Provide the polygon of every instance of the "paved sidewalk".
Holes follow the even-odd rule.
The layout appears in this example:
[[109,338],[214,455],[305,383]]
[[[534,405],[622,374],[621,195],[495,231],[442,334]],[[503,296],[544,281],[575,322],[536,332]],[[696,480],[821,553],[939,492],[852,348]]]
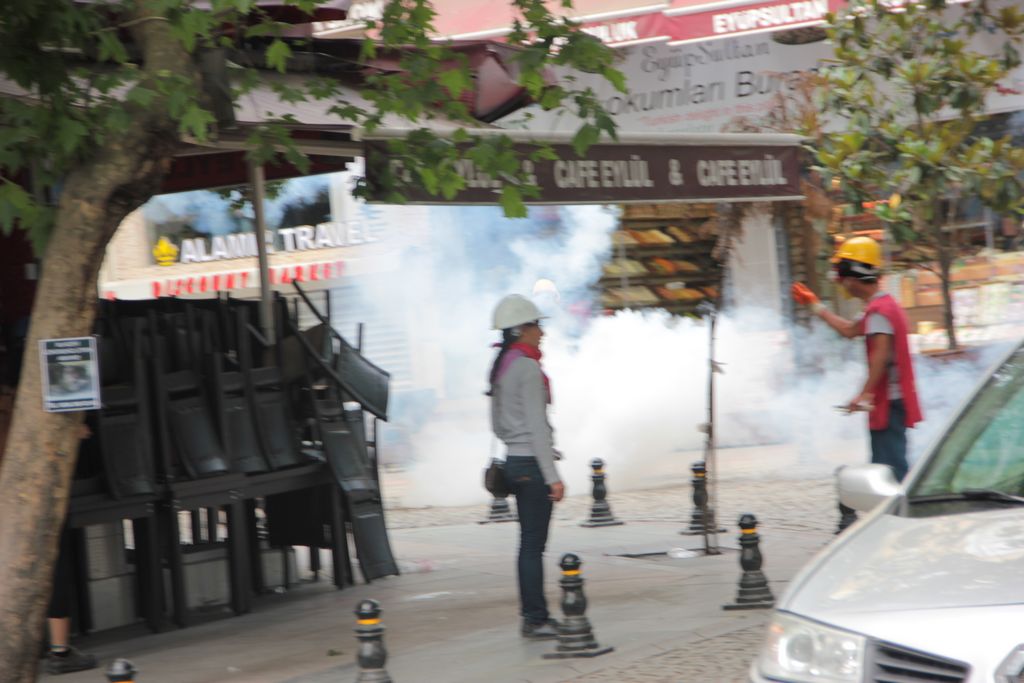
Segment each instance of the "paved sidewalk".
[[[721,536],[722,556],[672,560],[666,556],[633,558],[619,556],[681,547],[699,549],[701,539],[677,534],[689,518],[691,492],[685,467],[661,489],[610,493],[609,502],[623,526],[589,529],[578,526],[589,512],[590,496],[574,496],[558,506],[546,560],[548,593],[553,613],[558,614],[557,560],[564,551],[581,554],[591,621],[599,643],[616,647],[613,653],[592,659],[544,660],[540,655],[553,649],[552,642],[524,642],[518,635],[514,562],[518,529],[516,524],[478,524],[486,515],[486,506],[389,511],[388,520],[403,575],[338,591],[325,582],[304,585],[285,596],[258,598],[254,613],[174,631],[114,642],[83,642],[107,664],[115,657],[130,658],[141,672],[138,680],[165,683],[243,682],[248,683],[336,683],[356,680],[353,606],[365,596],[381,601],[389,656],[387,667],[395,683],[515,682],[548,683],[648,682],[652,681],[709,683],[743,681],[750,660],[758,651],[768,611],[723,612],[721,605],[734,600],[740,573],[735,524],[740,513],[751,512],[759,517],[766,574],[777,597],[800,566],[832,538],[837,516],[830,462],[815,469],[793,467],[798,458],[790,451],[751,450],[734,456],[732,475],[719,481],[718,518],[731,531]],[[61,676],[66,683],[102,681],[102,671]],[[785,476],[797,470],[810,476],[799,480]]]

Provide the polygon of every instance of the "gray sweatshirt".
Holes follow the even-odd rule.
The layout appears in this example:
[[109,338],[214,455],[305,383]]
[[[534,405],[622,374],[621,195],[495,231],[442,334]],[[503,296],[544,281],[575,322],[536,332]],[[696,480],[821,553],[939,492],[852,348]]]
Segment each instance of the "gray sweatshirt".
[[561,481],[555,466],[555,455],[553,447],[553,431],[547,419],[547,393],[539,363],[532,359],[524,356],[514,359],[495,384],[491,402],[491,416],[492,428],[496,436],[507,445],[509,456],[533,456],[537,461],[547,485]]

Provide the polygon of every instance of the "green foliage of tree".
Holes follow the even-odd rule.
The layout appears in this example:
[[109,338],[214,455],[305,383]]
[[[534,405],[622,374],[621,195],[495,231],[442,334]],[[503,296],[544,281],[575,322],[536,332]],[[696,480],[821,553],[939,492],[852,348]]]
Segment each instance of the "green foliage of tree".
[[[283,103],[321,103],[342,122],[370,132],[397,118],[410,122],[412,134],[390,142],[413,181],[449,199],[465,186],[454,165],[461,158],[471,158],[481,171],[503,181],[501,202],[508,215],[525,215],[524,199],[536,194],[522,173],[516,149],[504,136],[475,138],[466,131],[479,126],[460,97],[474,85],[467,57],[455,47],[431,41],[434,7],[426,0],[391,0],[360,53],[363,61],[385,56],[398,67],[366,75],[358,103],[347,100],[345,83],[306,71],[302,80],[279,77],[313,61],[311,42],[294,39],[273,9],[251,0],[7,0],[0,18],[0,231],[26,230],[43,264],[26,349],[36,348],[40,339],[90,335],[95,313],[97,276],[107,243],[124,217],[156,193],[182,145],[214,141],[241,132],[232,128],[232,105],[257,88],[270,86]],[[38,356],[26,352],[7,446],[0,460],[0,634],[0,683],[34,681],[35,656],[74,465],[81,413],[43,413]],[[520,18],[510,36],[512,71],[529,95],[547,109],[566,107],[584,121],[575,144],[581,151],[604,135],[615,137],[615,126],[591,89],[549,83],[546,70],[555,65],[602,74],[624,91],[623,77],[613,68],[613,53],[539,0],[510,0]],[[244,129],[248,158],[256,163],[284,159],[304,171],[310,166],[291,135],[297,117],[287,113]],[[440,137],[424,124],[439,117],[463,126],[450,136]],[[401,179],[387,179],[382,191],[391,201],[402,201]],[[280,4],[310,14],[319,4],[314,0],[281,0]],[[529,154],[535,159],[552,152],[541,145]]]
[[829,16],[828,36],[835,45],[835,60],[821,70],[818,93],[821,118],[807,132],[827,188],[837,179],[843,197],[854,204],[893,197],[892,201],[879,203],[875,213],[889,225],[891,239],[900,245],[912,245],[938,262],[950,348],[957,348],[949,289],[951,265],[956,256],[948,230],[944,230],[966,201],[976,198],[1000,214],[1024,211],[1024,151],[1013,147],[1008,138],[992,139],[979,134],[978,127],[987,118],[986,103],[1021,60],[1019,51],[1024,31],[1024,13],[1014,5],[997,7],[987,0],[947,6],[945,0],[910,3],[855,0],[841,14]]

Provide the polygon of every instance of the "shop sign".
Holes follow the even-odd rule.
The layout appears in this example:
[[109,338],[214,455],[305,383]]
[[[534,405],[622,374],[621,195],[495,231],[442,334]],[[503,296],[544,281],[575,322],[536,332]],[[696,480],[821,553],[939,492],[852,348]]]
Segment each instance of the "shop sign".
[[581,25],[580,30],[608,44],[618,44],[636,41],[651,37],[645,34],[647,22],[643,16],[596,23],[585,23]]
[[[196,274],[178,277],[154,279],[149,282],[148,291],[152,297],[198,295],[226,292],[259,286],[259,275],[256,269],[243,270]],[[296,282],[303,283],[334,280],[341,277],[345,269],[344,261],[331,261],[270,266],[268,270],[268,280],[271,285],[286,285]],[[120,296],[115,285],[108,285],[104,295],[108,299],[116,299]]]
[[[181,238],[178,246],[167,235],[160,235],[152,249],[152,254],[156,263],[162,266],[228,260],[258,256],[256,235],[253,231],[223,235]],[[359,245],[377,241],[376,237],[359,222],[326,222],[315,225],[279,228],[275,231],[266,231],[265,238],[268,254],[298,252]]]
[[[558,159],[533,161],[526,158],[531,146],[517,145],[522,156],[522,170],[531,183],[540,188],[540,197],[526,199],[527,203],[566,204],[683,201],[743,200],[800,197],[799,176],[799,148],[792,146],[713,146],[669,145],[594,145],[580,158],[570,145],[552,145]],[[428,204],[497,204],[502,182],[482,172],[468,159],[459,160],[457,168],[465,183],[465,189],[450,201],[428,194],[389,152],[386,143],[369,141],[366,145],[367,179],[370,188],[380,185],[383,171],[389,170],[402,186],[401,192],[409,202]]]
[[724,37],[768,31],[775,31],[819,24],[824,21],[826,14],[839,11],[846,3],[842,0],[774,0],[721,9],[700,11],[684,10],[675,16],[670,16],[671,29],[667,32],[673,44],[707,39],[711,37]]
[[40,340],[39,344],[42,378],[43,407],[46,412],[65,412],[85,410],[95,410],[101,408],[97,349],[95,337],[80,337]]
[[[750,130],[743,122],[757,122],[785,101],[800,94],[801,74],[816,67],[833,56],[832,46],[824,42],[791,45],[775,42],[768,33],[670,45],[664,42],[620,48],[621,59],[616,66],[626,77],[627,92],[621,93],[600,76],[579,73],[576,88],[591,87],[617,125],[619,132],[722,132],[728,130]],[[520,128],[527,112],[531,117],[526,124],[533,130],[573,132],[579,127],[580,120],[562,111],[546,111],[535,105],[498,123]]]

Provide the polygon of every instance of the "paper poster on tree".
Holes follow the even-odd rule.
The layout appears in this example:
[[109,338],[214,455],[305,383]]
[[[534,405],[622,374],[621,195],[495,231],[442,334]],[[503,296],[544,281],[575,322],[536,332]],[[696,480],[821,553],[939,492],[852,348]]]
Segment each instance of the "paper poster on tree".
[[43,390],[43,407],[46,412],[64,412],[100,409],[99,373],[96,349],[96,341],[94,337],[48,339],[39,341]]

